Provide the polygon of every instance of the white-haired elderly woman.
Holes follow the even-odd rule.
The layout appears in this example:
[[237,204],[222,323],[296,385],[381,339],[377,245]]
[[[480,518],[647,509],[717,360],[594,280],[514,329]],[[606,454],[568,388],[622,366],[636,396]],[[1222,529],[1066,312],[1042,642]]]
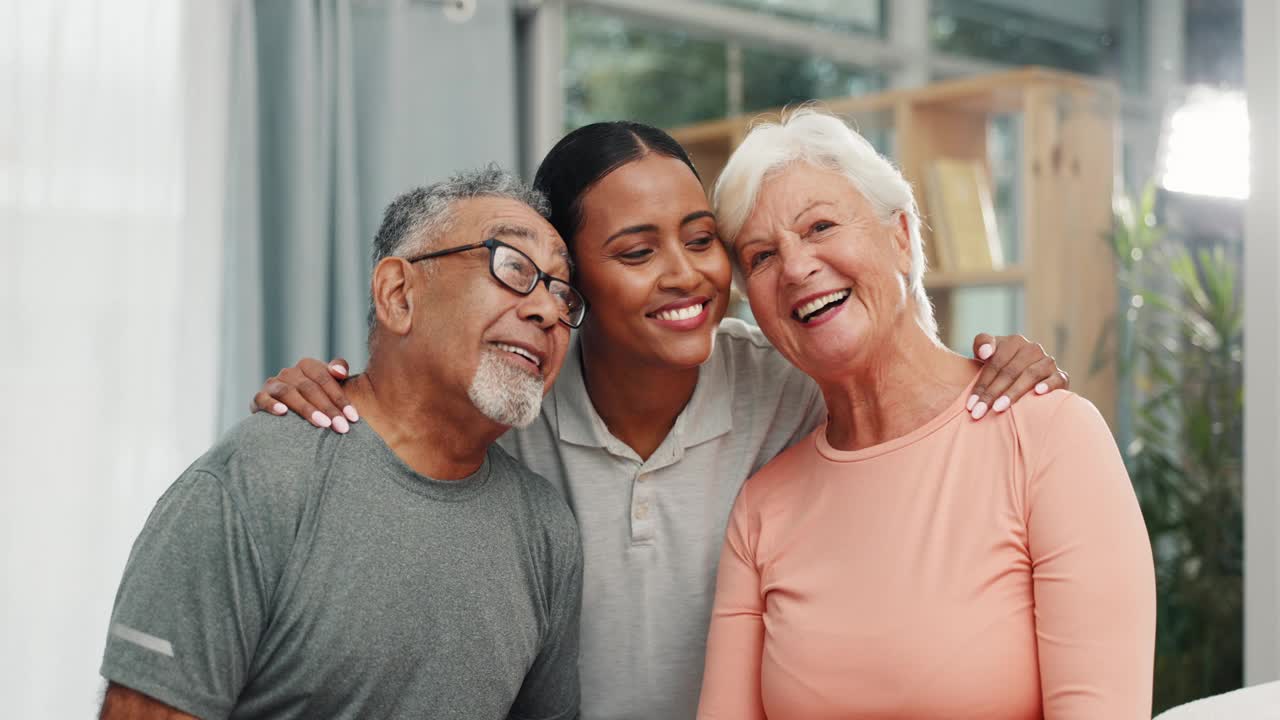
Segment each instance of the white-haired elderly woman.
[[829,412],[828,421],[749,479],[734,504],[720,565],[698,718],[736,720],[755,718],[1149,718],[1154,651],[1155,599],[1151,551],[1131,484],[1106,424],[1091,403],[1065,390],[1026,399],[988,424],[963,421],[979,366],[941,345],[922,281],[924,269],[917,206],[907,181],[867,141],[834,116],[808,108],[752,131],[728,162],[712,200],[758,325],[789,361],[818,381]]

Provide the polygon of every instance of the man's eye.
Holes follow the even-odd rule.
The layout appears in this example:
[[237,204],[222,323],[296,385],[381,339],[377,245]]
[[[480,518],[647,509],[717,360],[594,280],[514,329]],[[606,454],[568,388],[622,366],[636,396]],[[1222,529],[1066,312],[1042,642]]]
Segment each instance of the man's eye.
[[714,237],[710,235],[704,235],[687,242],[687,246],[699,249],[705,248],[710,246],[714,240]]
[[619,256],[625,260],[634,261],[642,260],[652,254],[652,250],[645,248],[643,248],[624,253]]

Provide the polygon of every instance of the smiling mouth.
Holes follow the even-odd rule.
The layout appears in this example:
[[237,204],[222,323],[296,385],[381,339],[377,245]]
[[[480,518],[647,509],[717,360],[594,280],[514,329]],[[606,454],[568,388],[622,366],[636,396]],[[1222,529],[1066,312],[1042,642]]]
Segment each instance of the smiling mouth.
[[652,313],[650,316],[660,320],[673,321],[679,321],[692,319],[700,315],[703,311],[707,303],[701,303],[674,310],[668,310]]
[[807,323],[819,316],[844,303],[851,294],[851,289],[846,288],[813,299],[792,310],[792,317],[802,323]]
[[534,364],[537,368],[541,369],[542,360],[538,357],[529,351],[519,347],[498,342],[492,344],[500,350],[514,354],[529,361]]

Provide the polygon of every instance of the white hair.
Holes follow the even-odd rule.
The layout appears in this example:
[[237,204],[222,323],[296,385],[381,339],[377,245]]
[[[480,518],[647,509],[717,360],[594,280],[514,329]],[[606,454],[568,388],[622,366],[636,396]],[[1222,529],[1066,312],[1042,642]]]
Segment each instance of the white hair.
[[513,427],[526,427],[538,417],[544,392],[544,385],[541,377],[515,367],[501,357],[500,351],[488,349],[482,352],[479,364],[468,391],[468,395],[474,405],[483,415],[500,424]]
[[735,271],[741,272],[731,247],[755,206],[761,185],[770,176],[797,162],[802,162],[841,173],[871,205],[882,223],[890,226],[899,212],[906,217],[912,263],[907,286],[915,301],[917,322],[932,338],[937,336],[937,326],[923,280],[926,264],[920,232],[920,213],[910,185],[893,163],[879,153],[866,139],[835,115],[812,107],[784,111],[779,123],[764,123],[756,125],[732,154],[714,186],[712,201],[722,239],[734,260]]

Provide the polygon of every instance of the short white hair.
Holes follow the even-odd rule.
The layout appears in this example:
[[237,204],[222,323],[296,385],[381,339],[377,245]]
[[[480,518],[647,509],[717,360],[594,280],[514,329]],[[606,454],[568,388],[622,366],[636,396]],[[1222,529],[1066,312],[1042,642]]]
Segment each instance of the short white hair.
[[732,245],[755,206],[760,187],[768,177],[797,162],[803,162],[843,174],[858,192],[868,200],[881,222],[891,225],[899,212],[906,217],[912,262],[907,286],[915,301],[917,323],[932,337],[937,337],[937,326],[923,280],[926,264],[920,230],[920,214],[911,186],[892,162],[883,156],[863,137],[837,116],[812,106],[783,112],[779,123],[764,123],[754,126],[731,156],[715,184],[712,199],[721,237],[738,267]]

